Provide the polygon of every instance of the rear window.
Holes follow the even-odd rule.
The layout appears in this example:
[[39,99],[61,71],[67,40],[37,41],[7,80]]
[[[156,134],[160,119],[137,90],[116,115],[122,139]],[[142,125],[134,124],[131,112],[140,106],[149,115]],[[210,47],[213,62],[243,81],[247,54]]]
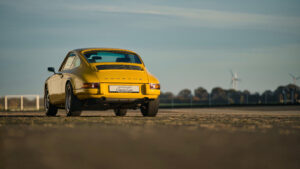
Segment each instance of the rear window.
[[128,63],[135,63],[140,64],[142,63],[138,56],[134,54],[130,53],[126,53],[111,51],[89,51],[83,53],[85,57],[89,63],[95,63],[110,62],[114,62],[121,63],[119,62]]

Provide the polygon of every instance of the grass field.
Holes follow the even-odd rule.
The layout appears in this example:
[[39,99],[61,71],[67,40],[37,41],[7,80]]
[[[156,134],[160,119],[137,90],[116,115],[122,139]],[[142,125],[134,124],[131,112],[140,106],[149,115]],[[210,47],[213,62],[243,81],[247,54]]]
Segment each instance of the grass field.
[[224,168],[273,168],[300,168],[300,106],[286,106],[284,107],[251,107],[196,109],[161,109],[157,117],[151,118],[142,117],[139,111],[129,111],[126,117],[115,117],[112,111],[96,112],[83,112],[82,117],[66,117],[62,110],[57,117],[45,117],[43,112],[0,112],[0,168],[78,168],[128,168],[132,169],[149,168],[159,168],[163,169],[174,168],[203,168],[207,169]]

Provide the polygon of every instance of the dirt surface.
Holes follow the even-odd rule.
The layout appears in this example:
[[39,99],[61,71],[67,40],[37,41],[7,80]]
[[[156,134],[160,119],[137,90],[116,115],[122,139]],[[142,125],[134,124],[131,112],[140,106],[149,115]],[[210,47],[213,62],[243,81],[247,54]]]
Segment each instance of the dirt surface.
[[105,169],[112,168],[146,169],[201,168],[207,169],[226,168],[230,169],[235,168],[270,168],[274,169],[281,168],[300,168],[300,107],[286,106],[288,107],[270,107],[191,109],[161,109],[157,117],[145,118],[137,111],[129,111],[126,117],[115,117],[113,111],[83,112],[81,117],[66,117],[62,110],[57,117],[45,117],[43,112],[0,112],[0,168],[8,169],[13,168],[47,169],[54,168],[101,168]]

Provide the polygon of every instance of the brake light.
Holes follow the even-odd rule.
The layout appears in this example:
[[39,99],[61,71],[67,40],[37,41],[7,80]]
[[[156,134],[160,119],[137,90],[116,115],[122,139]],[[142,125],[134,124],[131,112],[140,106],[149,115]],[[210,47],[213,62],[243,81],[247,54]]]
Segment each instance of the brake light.
[[99,88],[99,83],[83,83],[83,84],[82,88],[86,89],[91,88]]
[[149,83],[151,84],[148,85],[150,85],[150,89],[160,89],[160,84]]

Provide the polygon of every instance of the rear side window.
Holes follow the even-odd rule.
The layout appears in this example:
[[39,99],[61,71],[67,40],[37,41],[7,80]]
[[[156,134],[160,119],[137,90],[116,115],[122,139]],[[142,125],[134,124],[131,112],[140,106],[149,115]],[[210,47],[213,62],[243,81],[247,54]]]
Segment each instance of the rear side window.
[[62,68],[62,71],[72,69],[80,66],[81,62],[79,57],[72,53],[68,55],[66,61],[65,60],[64,64]]
[[65,62],[62,70],[68,70],[72,68],[72,64],[74,60],[75,56],[74,54],[70,54],[67,58],[67,60]]
[[81,62],[80,61],[79,57],[77,55],[74,59],[72,68],[74,68],[79,67]]
[[89,63],[95,63],[112,62],[117,62],[130,63],[134,63],[141,64],[142,63],[138,56],[134,54],[130,53],[114,52],[113,50],[112,52],[108,51],[99,51],[95,50],[97,51],[89,51],[84,53],[85,58],[86,58]]

